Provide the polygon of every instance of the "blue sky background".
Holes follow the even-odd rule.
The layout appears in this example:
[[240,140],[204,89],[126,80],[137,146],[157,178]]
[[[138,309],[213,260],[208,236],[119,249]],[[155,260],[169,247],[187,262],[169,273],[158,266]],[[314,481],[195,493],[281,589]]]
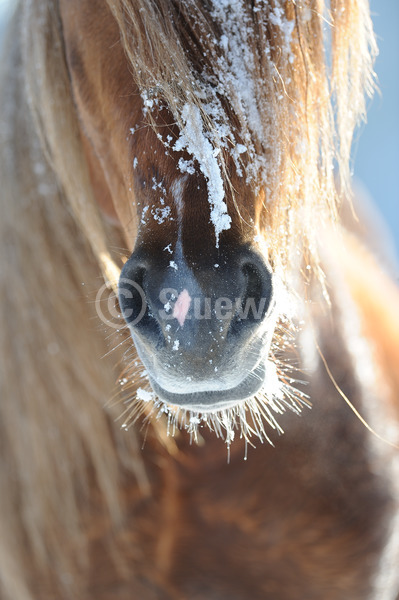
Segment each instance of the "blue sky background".
[[370,4],[380,52],[375,65],[381,94],[375,95],[369,107],[367,124],[360,128],[354,146],[354,174],[364,184],[383,215],[394,237],[397,258],[399,254],[399,0],[371,0]]
[[[399,0],[370,0],[371,8],[380,51],[375,67],[378,78],[381,95],[377,94],[369,104],[368,123],[360,128],[356,135],[353,154],[354,160],[354,174],[362,183],[381,212],[394,238],[397,256],[399,256],[399,32]],[[14,0],[0,0],[0,23],[5,7]]]

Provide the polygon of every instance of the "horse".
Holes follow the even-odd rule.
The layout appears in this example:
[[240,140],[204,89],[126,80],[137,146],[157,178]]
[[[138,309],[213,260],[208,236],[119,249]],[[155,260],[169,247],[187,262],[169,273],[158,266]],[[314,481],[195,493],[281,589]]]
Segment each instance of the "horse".
[[371,251],[372,222],[363,219],[361,202],[355,218],[350,186],[351,139],[374,87],[373,62],[377,52],[367,0],[256,0],[19,0],[7,27],[2,53],[0,97],[2,253],[1,290],[4,312],[1,341],[1,431],[0,584],[4,600],[89,599],[152,599],[395,600],[399,597],[398,426],[399,357],[398,290],[384,267],[382,236],[377,253]]

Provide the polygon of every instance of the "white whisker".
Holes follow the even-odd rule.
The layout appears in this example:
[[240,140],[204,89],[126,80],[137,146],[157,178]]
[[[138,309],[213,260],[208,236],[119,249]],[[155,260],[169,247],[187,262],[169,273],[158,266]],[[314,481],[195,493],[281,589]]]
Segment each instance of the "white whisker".
[[[266,432],[266,426],[279,435],[285,433],[277,419],[288,410],[299,415],[304,406],[310,407],[309,397],[298,386],[306,386],[306,380],[294,376],[295,371],[302,373],[295,365],[297,356],[293,356],[293,363],[279,360],[279,347],[291,344],[293,333],[286,322],[283,328],[278,326],[269,359],[265,361],[266,375],[263,387],[252,397],[232,407],[211,412],[202,412],[167,404],[152,392],[146,371],[141,374],[142,387],[136,392],[132,391],[128,398],[124,400],[124,409],[120,418],[124,420],[122,427],[126,429],[145,413],[145,423],[152,421],[160,421],[166,417],[166,436],[175,437],[178,431],[183,430],[189,434],[191,442],[199,443],[200,438],[199,429],[205,427],[226,442],[229,460],[230,447],[237,435],[245,441],[245,457],[246,459],[248,445],[253,446],[256,439],[262,443],[267,442],[273,446],[273,442]],[[132,371],[137,386],[137,360]],[[125,359],[129,361],[129,347],[125,353]],[[252,371],[249,375],[258,379],[259,375]],[[134,353],[131,360],[136,360]]]

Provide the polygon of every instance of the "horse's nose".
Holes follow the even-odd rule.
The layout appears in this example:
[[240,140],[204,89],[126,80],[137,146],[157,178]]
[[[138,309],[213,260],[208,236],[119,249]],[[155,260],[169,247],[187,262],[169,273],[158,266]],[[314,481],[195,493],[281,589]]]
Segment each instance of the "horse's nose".
[[169,260],[149,258],[139,249],[134,252],[123,267],[119,285],[119,299],[123,316],[134,334],[158,348],[168,345],[168,341],[175,340],[173,333],[179,332],[180,351],[204,353],[217,341],[231,340],[237,342],[249,336],[263,324],[271,306],[273,291],[271,271],[261,255],[249,248],[245,247],[210,265],[189,265],[182,259]]

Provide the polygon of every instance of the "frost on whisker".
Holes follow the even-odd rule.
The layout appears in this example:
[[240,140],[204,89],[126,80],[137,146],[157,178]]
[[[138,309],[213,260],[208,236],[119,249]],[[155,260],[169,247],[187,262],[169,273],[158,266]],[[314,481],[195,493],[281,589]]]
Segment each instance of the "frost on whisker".
[[190,437],[190,441],[197,443],[201,437],[201,430],[205,428],[212,432],[226,443],[228,450],[235,439],[244,439],[246,449],[248,444],[254,446],[257,442],[273,444],[270,431],[282,435],[284,431],[278,420],[287,410],[299,415],[304,407],[310,407],[308,396],[300,387],[305,383],[293,376],[294,367],[280,362],[277,357],[282,348],[292,344],[292,334],[289,330],[289,324],[286,320],[277,332],[269,358],[266,362],[266,376],[264,386],[254,396],[231,407],[210,412],[191,410],[167,403],[155,395],[148,382],[148,390],[141,388],[125,402],[124,421],[122,427],[126,429],[143,415],[148,422],[164,420],[167,434],[173,437],[180,430],[186,431]]
[[138,388],[136,395],[137,399],[138,399],[144,402],[148,402],[154,399],[154,394],[151,392],[142,388]]

